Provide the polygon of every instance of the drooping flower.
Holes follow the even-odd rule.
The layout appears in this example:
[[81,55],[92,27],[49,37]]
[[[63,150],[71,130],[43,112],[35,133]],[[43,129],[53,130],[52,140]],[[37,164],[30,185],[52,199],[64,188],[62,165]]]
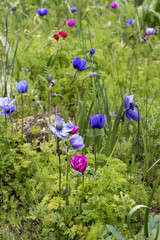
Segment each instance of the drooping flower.
[[77,57],[73,59],[72,64],[73,68],[78,70],[81,71],[82,71],[90,67],[89,65],[87,68],[87,61],[78,57]]
[[59,34],[55,34],[53,35],[54,39],[58,40],[59,38]]
[[71,167],[75,170],[79,172],[84,173],[87,167],[88,163],[87,157],[84,155],[77,155],[73,157],[72,157],[70,161],[71,165]]
[[82,149],[85,145],[83,143],[83,138],[77,134],[76,134],[72,136],[71,136],[69,140],[70,142],[70,143],[74,149],[78,150]]
[[141,119],[141,118],[140,114],[138,117],[138,113],[134,111],[137,109],[137,104],[136,104],[132,102],[133,100],[134,95],[129,95],[131,96],[127,96],[125,102],[124,106],[126,110],[125,113],[127,119],[131,121],[133,119],[135,121],[137,121]]
[[112,8],[118,8],[118,5],[115,1],[111,3],[110,6]]
[[[134,111],[137,109],[138,105],[139,104],[131,102],[133,101],[133,99],[134,95],[131,95],[126,97],[126,93],[125,96],[126,98],[124,106],[126,110],[124,111],[123,116],[121,116],[122,121],[124,121],[124,114],[125,114],[127,119],[131,121],[133,119],[134,121],[138,121],[141,120],[141,116],[136,112]],[[117,115],[112,115],[112,117],[117,117]]]
[[90,49],[90,54],[93,55],[94,54],[96,50],[94,49]]
[[65,38],[69,35],[68,34],[62,31],[58,33],[60,34],[59,35],[64,38]]
[[11,113],[15,111],[16,110],[16,106],[14,104],[13,106],[13,101],[14,103],[15,99],[10,102],[10,98],[6,97],[3,98],[2,96],[0,99],[0,107],[2,108],[2,112],[1,110],[0,115],[5,115],[5,114],[9,116],[10,117],[11,117]]
[[27,81],[23,80],[24,81],[20,81],[19,83],[16,82],[17,89],[18,93],[23,94],[21,93],[26,93],[28,89],[28,85]]
[[97,128],[101,129],[102,128],[103,128],[106,122],[106,120],[105,116],[101,114],[97,114],[97,115],[92,116],[94,117],[90,117],[90,125],[92,129]]
[[72,7],[71,9],[70,7],[70,11],[73,13],[77,11],[77,8],[76,7]]
[[42,8],[37,10],[37,14],[40,16],[43,16],[48,14],[48,9],[46,8]]
[[67,22],[66,24],[71,27],[75,25],[75,21],[76,20],[72,19],[68,21]]
[[132,26],[135,20],[132,19],[132,18],[129,20],[127,20],[125,25],[128,26]]
[[62,119],[58,116],[57,115],[55,123],[55,127],[54,127],[50,125],[49,125],[51,133],[58,136],[59,137],[63,139],[66,139],[69,135],[69,133],[68,132],[72,130],[74,128],[73,124],[69,123],[67,123],[63,125],[62,123]]
[[146,28],[146,35],[155,35],[156,32],[154,28]]
[[73,134],[77,133],[79,129],[79,127],[74,124],[72,125],[74,126],[73,130],[72,130],[67,133]]
[[149,38],[146,36],[141,38],[141,42],[143,43],[147,42]]

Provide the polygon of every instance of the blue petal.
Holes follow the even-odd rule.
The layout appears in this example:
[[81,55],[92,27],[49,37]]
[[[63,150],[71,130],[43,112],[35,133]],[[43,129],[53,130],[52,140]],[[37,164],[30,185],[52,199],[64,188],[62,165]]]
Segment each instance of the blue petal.
[[42,9],[42,13],[43,15],[47,15],[48,14],[48,10],[49,9],[46,8]]
[[130,109],[128,110],[128,114],[130,117],[131,118],[135,121],[138,121],[138,117],[140,118],[139,119],[140,121],[141,117],[140,115],[138,116],[138,114],[138,113]]
[[72,64],[73,68],[80,70],[78,69],[80,68],[82,63],[81,64],[81,59],[78,57],[77,57],[73,59]]
[[124,106],[126,108],[124,109],[129,109],[130,108],[130,104],[133,100],[134,95],[129,95],[131,96],[127,96],[125,102]]
[[63,125],[63,129],[62,130],[66,132],[69,132],[73,130],[74,126],[74,125],[70,123],[67,123]]
[[41,9],[38,9],[37,12],[38,15],[42,16],[43,14]]
[[64,131],[63,130],[63,129],[59,131],[57,131],[57,136],[63,139],[65,139],[70,135]]
[[111,115],[111,117],[115,117],[116,118],[117,117],[116,113],[115,115]]
[[0,112],[0,115],[6,114],[5,113],[4,109],[3,111]]
[[62,119],[58,116],[56,116],[55,126],[58,124],[62,124]]
[[49,126],[50,130],[52,134],[57,135],[57,131],[56,128],[50,125]]
[[81,65],[79,69],[79,71],[82,71],[90,67],[88,66],[87,68],[87,61],[83,59],[81,59]]
[[132,120],[129,114],[128,113],[129,110],[128,109],[125,113],[127,119],[130,121]]

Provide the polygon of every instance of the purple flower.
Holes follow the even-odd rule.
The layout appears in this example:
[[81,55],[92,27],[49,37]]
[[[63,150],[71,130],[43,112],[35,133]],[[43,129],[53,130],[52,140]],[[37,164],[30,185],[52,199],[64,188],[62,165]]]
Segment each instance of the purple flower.
[[70,131],[67,133],[72,134],[74,134],[78,132],[79,128],[79,127],[74,124],[73,123],[74,128]]
[[118,5],[115,1],[111,3],[110,6],[112,8],[118,8]]
[[[123,116],[121,116],[122,121],[124,121],[124,114],[125,114],[127,119],[131,121],[133,119],[135,121],[141,120],[141,116],[136,112],[134,111],[137,109],[138,105],[139,104],[131,102],[133,101],[133,99],[134,95],[129,95],[131,96],[127,96],[125,102],[124,106],[126,110],[124,111]],[[112,115],[112,117],[117,117],[117,115]]]
[[97,128],[101,129],[102,128],[104,127],[106,121],[105,116],[101,114],[96,114],[98,115],[94,115],[93,117],[90,117],[90,125],[92,129]]
[[55,127],[54,127],[50,125],[49,126],[51,133],[58,136],[59,137],[63,139],[66,139],[69,135],[69,133],[68,132],[72,130],[74,128],[73,124],[69,123],[67,123],[63,125],[62,123],[62,119],[58,116],[57,115],[55,123]]
[[81,71],[85,70],[91,66],[88,66],[87,68],[87,61],[78,57],[77,57],[73,59],[72,64],[73,68],[78,70]]
[[132,26],[135,20],[134,21],[131,17],[131,19],[126,21],[126,26]]
[[37,10],[37,14],[40,16],[43,16],[48,14],[48,9],[46,8],[42,8]]
[[144,43],[147,41],[148,41],[149,38],[146,36],[141,38],[141,42]]
[[73,13],[77,11],[77,8],[75,7],[73,7],[69,10]]
[[93,55],[94,54],[96,50],[94,49],[90,49],[90,54]]
[[21,93],[26,93],[28,89],[28,85],[27,81],[23,80],[24,81],[20,81],[19,83],[16,82],[17,89],[18,93],[23,94]]
[[68,21],[67,22],[66,24],[71,27],[75,25],[75,21],[76,20],[72,19]]
[[72,136],[71,136],[69,140],[70,142],[70,143],[74,149],[78,150],[82,149],[85,145],[83,143],[83,138],[80,136],[76,134]]
[[17,106],[13,105],[13,103],[15,100],[15,99],[10,102],[10,98],[6,97],[5,98],[1,97],[0,100],[0,107],[2,108],[2,112],[1,110],[0,115],[4,115],[5,114],[9,116],[10,117],[11,117],[11,113],[15,111],[16,107]]
[[77,155],[73,157],[72,157],[70,161],[71,165],[72,168],[77,171],[82,172],[82,174],[84,173],[86,169],[88,164],[88,160],[87,160],[86,156],[82,155]]
[[146,28],[146,35],[155,35],[156,32],[154,28]]

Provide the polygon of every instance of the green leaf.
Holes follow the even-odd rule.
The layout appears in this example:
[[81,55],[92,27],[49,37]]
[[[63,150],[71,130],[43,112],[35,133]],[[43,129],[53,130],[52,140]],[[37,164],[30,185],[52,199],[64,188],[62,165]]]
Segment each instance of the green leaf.
[[130,222],[131,217],[135,211],[136,211],[141,208],[148,208],[148,210],[149,210],[148,206],[144,205],[138,205],[134,207],[129,213],[127,218],[127,222],[128,226],[131,236],[133,239],[134,240],[135,240],[134,234],[133,233],[131,229]]
[[106,226],[113,234],[116,238],[118,240],[127,240],[122,234],[122,233],[117,230],[111,225],[106,225]]

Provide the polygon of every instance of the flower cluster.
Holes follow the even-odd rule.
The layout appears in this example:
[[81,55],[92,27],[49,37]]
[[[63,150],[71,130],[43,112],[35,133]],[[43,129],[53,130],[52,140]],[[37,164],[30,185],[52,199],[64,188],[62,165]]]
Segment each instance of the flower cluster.
[[62,38],[66,38],[68,35],[68,34],[62,31],[60,32],[58,33],[60,34],[55,34],[53,35],[56,40],[60,39],[59,38],[60,35]]

